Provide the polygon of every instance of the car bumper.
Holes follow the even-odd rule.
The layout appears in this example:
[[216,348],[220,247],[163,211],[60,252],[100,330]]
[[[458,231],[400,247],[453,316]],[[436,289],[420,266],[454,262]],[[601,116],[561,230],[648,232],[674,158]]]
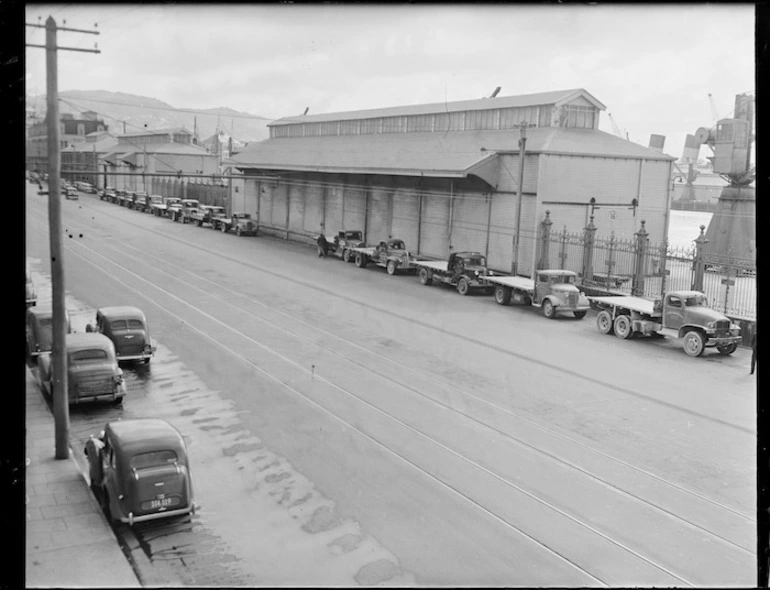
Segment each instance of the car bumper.
[[739,344],[742,342],[742,336],[737,336],[719,337],[708,335],[707,336],[706,346],[726,346],[734,343]]
[[195,504],[192,504],[184,508],[135,516],[131,513],[127,516],[122,516],[119,520],[123,523],[131,525],[142,522],[183,515],[194,513],[196,509]]
[[116,401],[124,397],[125,393],[121,392],[116,392],[96,394],[87,394],[83,395],[79,394],[75,395],[69,397],[69,405],[77,405],[83,403],[87,403],[103,401]]
[[154,348],[152,352],[137,354],[128,355],[124,355],[116,354],[117,361],[129,361],[144,360],[150,358],[154,355]]

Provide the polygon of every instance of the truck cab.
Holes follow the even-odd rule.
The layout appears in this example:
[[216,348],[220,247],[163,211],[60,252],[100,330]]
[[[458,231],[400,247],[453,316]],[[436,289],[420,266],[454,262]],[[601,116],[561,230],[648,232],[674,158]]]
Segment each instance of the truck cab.
[[330,242],[330,251],[336,256],[341,258],[346,262],[353,262],[354,258],[351,254],[350,248],[360,247],[364,247],[365,243],[363,237],[363,232],[359,230],[340,230],[336,236]]
[[200,202],[196,199],[181,199],[181,212],[177,215],[177,220],[181,220],[183,224],[190,220],[193,213],[197,211],[200,207]]

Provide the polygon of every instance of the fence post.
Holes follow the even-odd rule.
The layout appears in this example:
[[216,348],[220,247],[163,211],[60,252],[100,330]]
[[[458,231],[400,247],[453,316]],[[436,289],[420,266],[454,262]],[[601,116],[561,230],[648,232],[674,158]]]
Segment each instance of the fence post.
[[560,260],[560,264],[559,269],[565,269],[566,267],[567,252],[566,248],[567,238],[567,227],[565,224],[563,227],[560,252],[559,256]]
[[[732,265],[733,257],[732,259],[733,249],[732,245],[729,249],[727,263],[726,272],[726,276],[720,282],[725,285],[724,314],[727,315],[728,311],[728,307],[730,286],[735,284],[735,282],[731,277],[733,269]],[[737,277],[737,271],[736,274]]]
[[693,285],[690,289],[703,292],[705,263],[705,253],[704,246],[709,240],[705,237],[704,232],[706,228],[705,225],[700,225],[700,234],[695,241],[696,245],[695,255],[693,261],[693,269],[694,273],[693,278]]
[[668,255],[668,241],[664,240],[660,248],[660,265],[661,287],[661,294],[660,292],[661,299],[664,297],[666,289],[666,277],[670,272],[667,267]]
[[550,211],[546,209],[545,217],[541,223],[541,253],[538,265],[538,269],[547,269],[549,265],[549,254],[550,234],[550,230],[553,222],[550,219]]
[[632,286],[632,296],[644,296],[645,273],[648,253],[649,235],[645,227],[646,221],[641,219],[641,226],[639,231],[634,234],[636,238],[635,259],[635,268]]
[[607,259],[605,262],[605,266],[607,267],[607,287],[609,288],[613,274],[613,269],[616,263],[615,259],[615,247],[616,243],[615,232],[611,231],[610,235],[609,244],[609,251]]
[[595,217],[591,214],[588,225],[584,228],[583,245],[582,281],[589,281],[593,279],[593,265],[594,245],[596,229],[593,221]]

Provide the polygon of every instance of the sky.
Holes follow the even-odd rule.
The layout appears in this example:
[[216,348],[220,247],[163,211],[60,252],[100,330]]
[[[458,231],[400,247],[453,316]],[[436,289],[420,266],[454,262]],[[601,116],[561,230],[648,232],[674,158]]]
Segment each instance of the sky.
[[[680,158],[686,135],[715,124],[714,108],[721,119],[732,114],[736,94],[755,91],[755,7],[751,4],[601,4],[597,5],[465,4],[369,5],[333,4],[80,4],[26,5],[26,23],[43,23],[51,15],[59,26],[91,30],[98,24],[99,35],[59,32],[59,46],[93,48],[96,42],[101,53],[58,52],[59,90],[105,90],[151,97],[183,109],[225,107],[273,119],[289,116],[345,111],[482,98],[501,86],[500,97],[582,87],[608,107],[601,115],[599,129],[614,134],[609,113],[623,136],[647,146],[651,133],[666,135],[665,152]],[[26,48],[26,91],[29,96],[45,94],[45,50]],[[45,43],[45,30],[26,26],[26,43]],[[711,155],[704,146],[700,157]]]

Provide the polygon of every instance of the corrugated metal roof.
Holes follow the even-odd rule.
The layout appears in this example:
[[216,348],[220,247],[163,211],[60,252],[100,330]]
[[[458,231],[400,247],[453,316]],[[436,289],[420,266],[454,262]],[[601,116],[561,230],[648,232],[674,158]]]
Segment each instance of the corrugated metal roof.
[[[231,158],[238,168],[247,169],[279,170],[401,175],[413,176],[460,177],[475,174],[485,179],[492,173],[490,156],[498,152],[518,152],[519,130],[496,131],[485,131],[437,133],[407,133],[368,135],[270,139],[251,144]],[[529,128],[527,132],[527,153],[536,153],[672,161],[672,157],[601,131],[564,128]]]
[[180,133],[181,132],[193,135],[193,133],[183,127],[171,127],[173,128],[149,129],[145,130],[136,132],[126,133],[119,135],[119,137],[133,137],[153,135],[168,134]]
[[[145,152],[149,154],[161,153],[174,154],[209,155],[205,148],[192,144],[188,144],[176,142],[168,142],[170,143],[141,145],[130,146],[132,150],[138,153]],[[118,148],[126,149],[129,147],[125,143],[117,145]]]
[[476,110],[560,104],[580,96],[585,98],[601,110],[607,109],[604,105],[584,89],[572,89],[523,95],[423,104],[331,113],[293,117],[285,117],[271,122],[267,126],[273,126],[302,123],[363,119],[407,115],[415,115]]

